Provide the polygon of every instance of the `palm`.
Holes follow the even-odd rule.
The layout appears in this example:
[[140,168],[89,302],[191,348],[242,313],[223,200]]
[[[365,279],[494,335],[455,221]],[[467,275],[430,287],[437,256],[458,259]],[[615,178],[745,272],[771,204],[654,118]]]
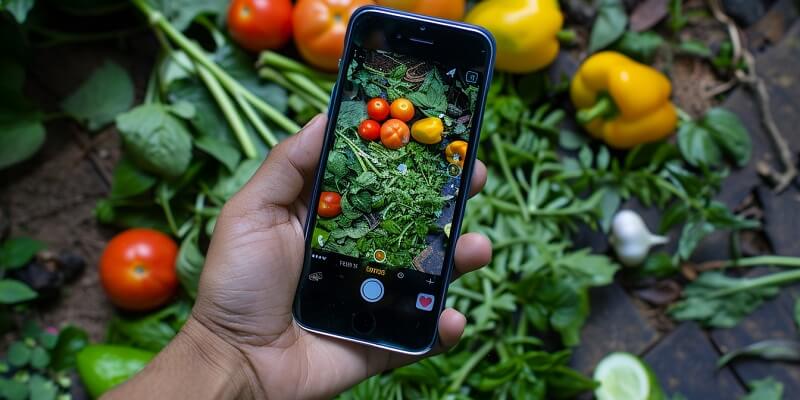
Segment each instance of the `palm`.
[[[414,359],[390,352],[307,333],[294,323],[291,312],[294,293],[302,267],[304,252],[304,225],[312,176],[321,146],[321,125],[317,120],[317,130],[296,136],[277,148],[255,176],[225,207],[217,223],[202,278],[194,317],[230,343],[241,349],[252,365],[268,397],[314,398],[332,395],[371,375]],[[462,269],[474,268],[486,261],[479,257],[473,264],[467,263]],[[485,249],[488,245],[484,238],[478,247]],[[477,185],[482,186],[481,177]]]

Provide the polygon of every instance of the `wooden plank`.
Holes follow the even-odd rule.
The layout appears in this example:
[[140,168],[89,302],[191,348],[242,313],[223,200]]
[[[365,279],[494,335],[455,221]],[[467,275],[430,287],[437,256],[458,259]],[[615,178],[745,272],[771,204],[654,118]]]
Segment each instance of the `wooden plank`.
[[591,314],[581,333],[581,345],[574,350],[571,363],[573,367],[585,373],[590,374],[598,362],[607,354],[616,351],[624,351],[636,354],[640,354],[657,340],[659,334],[641,316],[638,310],[626,293],[619,284],[615,283],[608,286],[590,290]]
[[736,399],[743,395],[745,391],[729,368],[716,369],[716,362],[719,355],[704,332],[695,323],[683,323],[660,342],[645,355],[645,360],[650,366],[667,394],[673,395],[679,393],[689,399],[720,400]]

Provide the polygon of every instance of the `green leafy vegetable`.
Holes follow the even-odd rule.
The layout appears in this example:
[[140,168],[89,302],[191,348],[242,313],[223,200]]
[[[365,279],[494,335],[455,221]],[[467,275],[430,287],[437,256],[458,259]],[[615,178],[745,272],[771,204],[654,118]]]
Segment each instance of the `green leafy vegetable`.
[[740,399],[742,400],[781,400],[783,397],[783,384],[771,377],[768,377],[763,379],[750,381],[748,385],[751,391],[745,396]]
[[22,267],[26,264],[41,250],[45,248],[45,243],[26,237],[18,237],[9,239],[0,244],[0,269],[4,269],[8,270]]
[[15,63],[0,60],[0,169],[19,163],[29,158],[39,150],[45,139],[45,131],[42,121],[43,115],[23,96],[22,89],[25,80],[25,73],[21,66]]
[[156,184],[157,180],[155,177],[139,169],[127,158],[122,158],[114,169],[111,191],[111,198],[124,198],[138,195],[150,189]]
[[775,296],[779,291],[780,286],[800,280],[800,271],[795,270],[775,273],[754,278],[732,278],[718,272],[705,272],[696,280],[687,286],[684,291],[684,299],[671,307],[669,312],[672,317],[678,320],[695,320],[706,326],[713,327],[729,328],[735,326],[739,321],[750,313],[767,299]]
[[13,304],[31,300],[37,298],[37,293],[24,283],[15,280],[7,279],[2,279],[0,282],[0,304]]
[[589,43],[589,52],[593,53],[606,47],[613,43],[623,35],[627,26],[628,18],[621,0],[601,0],[599,3],[597,17],[592,28]]
[[689,163],[696,166],[716,166],[721,162],[722,154],[728,155],[738,166],[744,166],[749,162],[751,151],[751,140],[748,133],[737,116],[730,111],[720,108],[711,108],[700,121],[690,121],[682,123],[678,131],[678,143],[682,154]]
[[631,57],[641,62],[650,63],[654,58],[658,50],[665,42],[663,38],[657,33],[651,31],[641,32],[627,31],[614,43],[613,48],[618,51]]
[[168,112],[162,105],[156,104],[141,105],[126,113],[119,115],[116,122],[119,130],[122,135],[127,151],[133,161],[143,168],[164,177],[171,178],[177,177],[184,173],[188,167],[191,159],[192,139],[184,123]]
[[205,256],[200,250],[198,244],[199,226],[196,226],[194,230],[190,232],[181,244],[176,262],[176,267],[179,279],[184,288],[192,298],[196,297],[198,287],[201,274],[205,260]]
[[83,330],[74,326],[66,326],[58,334],[56,344],[51,353],[51,366],[54,370],[59,371],[75,367],[75,356],[82,348],[89,344],[88,334]]
[[107,61],[90,75],[88,79],[71,95],[62,102],[62,107],[66,113],[82,123],[86,123],[89,129],[96,130],[113,121],[116,116],[130,108],[134,99],[134,90],[133,83],[127,71],[114,62]]
[[35,4],[35,0],[0,0],[0,11],[5,10],[9,12],[14,17],[17,22],[21,24],[25,22],[28,14]]
[[241,156],[238,150],[232,146],[212,136],[202,136],[195,140],[194,144],[200,149],[212,156],[225,166],[229,171],[233,171],[238,166]]
[[109,323],[106,343],[130,346],[142,349],[158,352],[170,342],[187,320],[191,311],[191,305],[185,301],[178,301],[165,308],[147,316],[135,319],[116,317]]
[[720,357],[717,363],[717,367],[720,368],[737,358],[742,357],[755,357],[768,360],[795,361],[800,361],[800,343],[794,340],[772,339],[774,340],[766,340],[754,343],[745,347],[731,351]]

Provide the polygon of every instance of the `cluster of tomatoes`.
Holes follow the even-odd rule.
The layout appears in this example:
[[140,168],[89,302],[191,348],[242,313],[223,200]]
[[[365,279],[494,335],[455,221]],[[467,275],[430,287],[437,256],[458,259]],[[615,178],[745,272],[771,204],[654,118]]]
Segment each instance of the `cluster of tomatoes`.
[[402,98],[395,99],[390,105],[384,98],[373,98],[367,104],[367,114],[369,119],[365,120],[359,125],[358,132],[361,138],[368,141],[374,141],[379,139],[384,146],[391,149],[399,149],[408,143],[410,138],[410,132],[407,122],[411,120],[414,116],[415,110],[413,104],[408,99]]
[[298,0],[293,7],[291,0],[233,0],[229,9],[227,18],[228,30],[235,41],[245,49],[255,52],[283,47],[293,37],[300,54],[310,64],[318,68],[332,71],[337,69],[338,60],[342,55],[345,31],[351,14],[360,6],[375,4],[438,17],[459,20],[464,14],[465,0]]

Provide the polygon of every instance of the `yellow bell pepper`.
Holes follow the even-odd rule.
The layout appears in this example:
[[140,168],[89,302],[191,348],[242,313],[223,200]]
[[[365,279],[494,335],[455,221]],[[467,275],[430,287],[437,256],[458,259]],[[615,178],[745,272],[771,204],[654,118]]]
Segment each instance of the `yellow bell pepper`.
[[563,24],[563,16],[559,8],[557,0],[489,0],[478,3],[468,14],[465,19],[466,22],[482,26],[490,31],[495,38],[497,47],[496,66],[498,70],[516,73],[526,73],[538,70],[550,64],[559,52],[559,43],[556,37]]
[[591,135],[602,140],[612,147],[620,149],[627,149],[643,143],[657,141],[668,136],[675,130],[677,123],[677,115],[676,108],[670,100],[671,84],[668,78],[654,68],[637,62],[619,53],[607,51],[590,56],[579,68],[571,83],[570,92],[572,102],[579,111],[577,116],[579,121]]
[[424,144],[433,144],[441,142],[444,127],[441,119],[437,117],[429,117],[416,121],[411,128],[411,136],[418,142]]
[[466,141],[460,140],[455,140],[447,145],[445,149],[445,156],[447,161],[451,164],[455,164],[463,168],[464,161],[466,157],[467,153],[467,149],[468,145]]

